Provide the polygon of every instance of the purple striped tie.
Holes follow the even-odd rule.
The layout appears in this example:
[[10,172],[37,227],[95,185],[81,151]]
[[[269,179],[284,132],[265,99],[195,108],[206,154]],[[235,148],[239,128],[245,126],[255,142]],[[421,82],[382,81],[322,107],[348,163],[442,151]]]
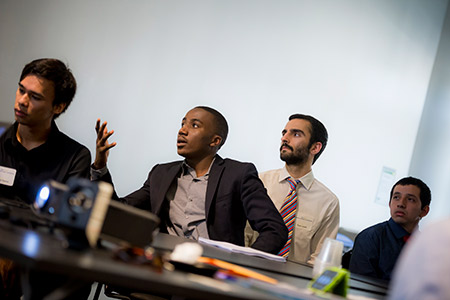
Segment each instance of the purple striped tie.
[[286,243],[283,247],[278,254],[279,255],[287,258],[289,254],[291,243],[292,236],[294,228],[297,204],[297,194],[296,187],[300,181],[291,179],[289,176],[286,180],[287,180],[290,185],[291,189],[284,202],[280,210],[280,213],[288,229],[288,238]]

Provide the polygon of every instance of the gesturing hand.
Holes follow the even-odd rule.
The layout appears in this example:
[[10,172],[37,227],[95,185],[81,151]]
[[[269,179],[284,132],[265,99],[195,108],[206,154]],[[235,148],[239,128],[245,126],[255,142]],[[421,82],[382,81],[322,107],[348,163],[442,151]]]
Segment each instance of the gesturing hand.
[[100,169],[106,166],[109,153],[109,149],[113,148],[117,142],[109,143],[108,139],[114,132],[114,130],[108,131],[106,126],[108,122],[104,121],[100,126],[101,121],[97,118],[95,129],[97,133],[96,146],[96,155],[95,160],[93,165],[94,169]]

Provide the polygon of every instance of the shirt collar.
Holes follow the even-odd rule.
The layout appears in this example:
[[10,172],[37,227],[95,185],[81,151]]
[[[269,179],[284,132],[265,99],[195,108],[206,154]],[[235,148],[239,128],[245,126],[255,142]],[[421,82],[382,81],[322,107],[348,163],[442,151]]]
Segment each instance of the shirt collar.
[[[311,169],[311,171],[304,175],[303,177],[299,178],[300,182],[301,185],[307,190],[309,190],[311,187],[315,178],[314,177],[313,171]],[[286,166],[284,166],[281,170],[280,174],[279,175],[279,182],[285,181],[288,177],[291,177],[286,168]],[[293,178],[296,179],[298,178]]]
[[405,236],[410,235],[402,226],[398,224],[391,218],[390,218],[388,222],[388,225],[394,234],[397,239],[400,239],[404,237]]
[[16,135],[18,123],[16,122],[11,126],[10,126],[4,134],[6,143],[10,143],[12,145],[16,145],[17,142]]
[[[60,132],[54,120],[52,120],[51,129],[50,133],[46,142],[42,145],[36,148],[40,148],[43,146],[47,144],[52,143],[56,140]],[[13,128],[14,129],[9,132],[9,136],[7,136],[7,140],[10,140],[11,145],[15,147],[18,147],[19,145],[23,147],[17,139],[16,133],[17,133],[18,126],[18,122],[17,121],[13,124]]]
[[[196,175],[195,169],[188,165],[186,161],[187,160],[183,160],[182,165],[182,174],[180,175],[184,176],[188,174],[189,174],[194,178],[198,178]],[[201,176],[204,177],[208,177],[212,166],[214,163],[216,157],[214,157],[205,175]]]

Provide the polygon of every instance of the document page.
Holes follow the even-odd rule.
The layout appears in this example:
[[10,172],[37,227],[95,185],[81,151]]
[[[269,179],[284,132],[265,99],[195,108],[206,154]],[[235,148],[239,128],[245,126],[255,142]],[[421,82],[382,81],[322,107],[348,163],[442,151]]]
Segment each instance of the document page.
[[281,256],[276,255],[265,252],[248,247],[239,246],[231,243],[221,241],[217,241],[204,238],[200,237],[198,241],[202,244],[210,245],[231,252],[237,253],[241,253],[246,255],[255,256],[275,261],[286,262],[286,258]]

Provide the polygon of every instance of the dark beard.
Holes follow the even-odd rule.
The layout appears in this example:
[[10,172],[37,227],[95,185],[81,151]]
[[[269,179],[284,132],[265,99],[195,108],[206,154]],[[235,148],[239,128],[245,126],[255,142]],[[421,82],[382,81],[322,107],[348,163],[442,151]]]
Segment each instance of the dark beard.
[[294,150],[288,145],[284,144],[280,147],[284,146],[289,148],[289,149],[294,152],[286,153],[280,152],[280,159],[283,161],[288,165],[298,165],[303,164],[307,161],[309,152],[307,147],[306,149],[306,147]]

